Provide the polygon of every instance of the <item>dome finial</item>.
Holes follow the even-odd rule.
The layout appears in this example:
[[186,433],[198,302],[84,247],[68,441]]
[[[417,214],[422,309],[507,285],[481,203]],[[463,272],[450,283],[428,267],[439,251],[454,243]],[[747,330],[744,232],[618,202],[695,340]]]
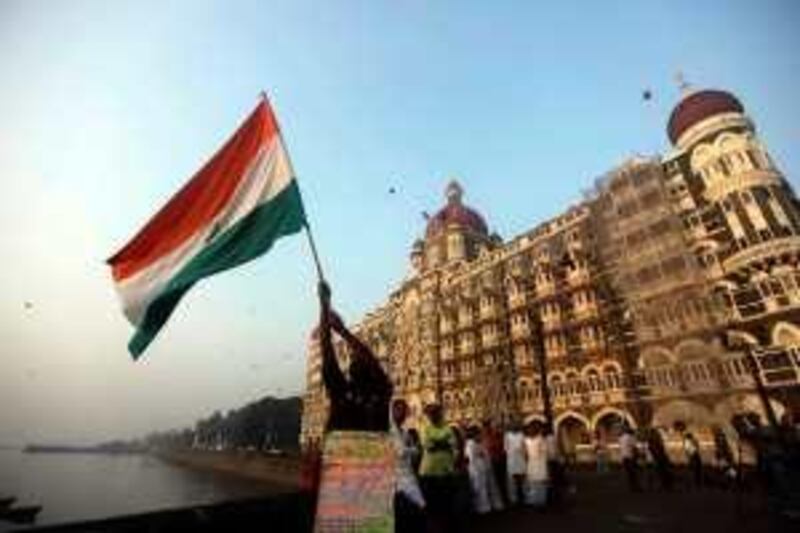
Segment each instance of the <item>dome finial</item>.
[[682,70],[678,70],[675,76],[675,80],[681,93],[681,94],[685,95],[691,91],[692,86],[687,80],[683,71]]
[[452,179],[448,184],[445,190],[445,194],[448,204],[461,204],[463,193],[463,189],[456,179]]

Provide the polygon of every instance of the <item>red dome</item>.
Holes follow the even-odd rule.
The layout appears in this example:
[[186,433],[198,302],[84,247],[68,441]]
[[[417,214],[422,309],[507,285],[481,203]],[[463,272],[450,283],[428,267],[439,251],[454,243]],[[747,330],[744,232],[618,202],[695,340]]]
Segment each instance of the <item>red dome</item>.
[[463,189],[457,181],[453,180],[446,186],[445,195],[447,202],[446,206],[440,210],[437,214],[430,218],[426,230],[426,237],[432,237],[440,234],[451,224],[467,228],[477,233],[484,235],[488,235],[488,229],[486,224],[482,217],[474,210],[464,205],[462,201]]
[[667,129],[668,135],[674,145],[682,134],[691,127],[703,120],[718,114],[733,112],[744,113],[744,108],[737,98],[728,92],[717,90],[705,90],[694,92],[683,98],[674,109],[670,116]]
[[426,231],[426,236],[431,237],[442,233],[449,225],[453,224],[468,228],[475,232],[485,235],[488,235],[488,229],[486,224],[481,215],[472,209],[459,203],[451,203],[446,206],[429,220]]

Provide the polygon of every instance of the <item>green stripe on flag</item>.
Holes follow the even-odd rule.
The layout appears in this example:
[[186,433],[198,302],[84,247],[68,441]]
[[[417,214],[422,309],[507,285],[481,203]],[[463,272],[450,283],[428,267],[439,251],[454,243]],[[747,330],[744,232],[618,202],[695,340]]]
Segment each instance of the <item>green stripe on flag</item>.
[[290,184],[274,198],[258,207],[226,231],[218,235],[174,277],[148,307],[143,320],[128,345],[129,350],[134,359],[138,358],[158,333],[181,299],[194,284],[204,278],[247,262],[267,252],[278,238],[298,232],[304,227],[306,220],[299,189],[296,181],[292,180]]

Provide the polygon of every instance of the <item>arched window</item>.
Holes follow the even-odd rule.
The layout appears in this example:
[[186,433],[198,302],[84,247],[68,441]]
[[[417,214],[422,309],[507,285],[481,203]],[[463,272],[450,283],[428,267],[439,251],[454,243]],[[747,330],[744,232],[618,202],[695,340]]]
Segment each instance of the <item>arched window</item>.
[[754,169],[759,169],[760,167],[760,163],[756,155],[754,150],[750,149],[748,149],[747,151],[746,149],[746,154],[749,160],[750,164],[750,166]]
[[608,366],[604,368],[605,378],[609,388],[613,389],[617,389],[621,386],[619,374],[616,368],[612,366]]
[[567,374],[567,394],[571,395],[580,394],[580,385],[578,376],[575,372],[571,372]]
[[599,391],[603,389],[602,384],[600,380],[600,376],[595,369],[591,369],[587,374],[589,381],[589,388],[593,391]]
[[550,385],[551,391],[554,396],[560,396],[562,393],[562,380],[560,376],[556,375],[551,377],[551,381]]
[[528,402],[530,399],[530,391],[527,380],[523,380],[521,381],[520,382],[520,396],[522,397],[523,401],[524,402]]
[[741,151],[737,151],[733,153],[736,157],[737,162],[740,167],[746,167],[747,165],[747,161],[744,155]]

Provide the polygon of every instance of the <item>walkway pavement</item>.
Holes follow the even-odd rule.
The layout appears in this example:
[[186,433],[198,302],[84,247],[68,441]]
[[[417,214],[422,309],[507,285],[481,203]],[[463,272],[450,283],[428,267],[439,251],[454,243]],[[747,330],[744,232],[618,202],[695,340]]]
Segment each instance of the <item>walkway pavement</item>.
[[653,490],[630,494],[624,481],[622,472],[613,471],[603,475],[583,471],[571,475],[576,491],[560,509],[541,511],[523,508],[474,518],[470,522],[470,533],[614,532],[619,533],[686,533],[690,532],[715,533],[778,533],[784,531],[800,532],[800,521],[790,525],[768,519],[764,498],[754,493],[738,494],[717,489],[692,490],[682,483],[671,494]]

